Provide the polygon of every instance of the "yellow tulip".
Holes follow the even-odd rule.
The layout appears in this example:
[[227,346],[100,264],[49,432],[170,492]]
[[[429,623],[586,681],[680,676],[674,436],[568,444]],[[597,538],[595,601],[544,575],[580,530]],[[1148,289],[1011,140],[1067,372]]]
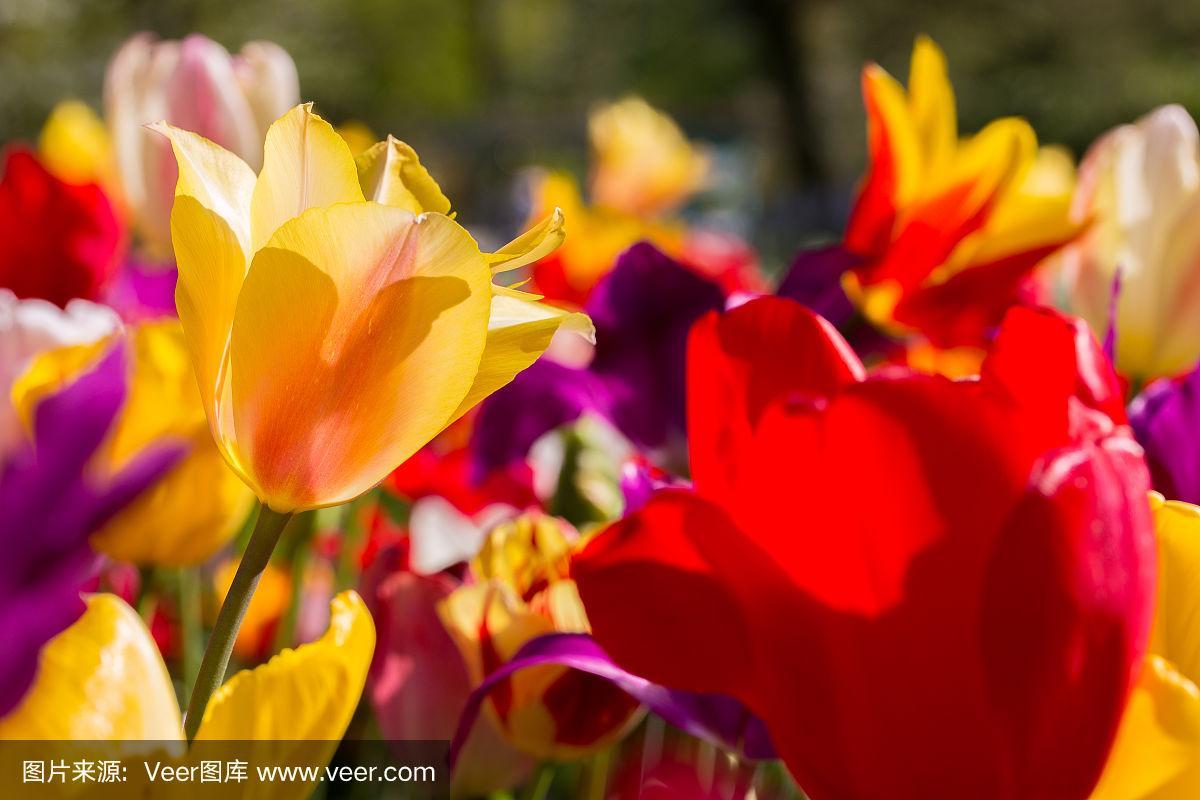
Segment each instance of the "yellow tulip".
[[[119,414],[114,429],[98,453],[95,467],[107,474],[115,474],[147,448],[156,444],[182,442],[188,446],[187,454],[166,475],[96,533],[91,540],[94,548],[115,558],[145,565],[179,566],[199,563],[209,558],[232,538],[249,513],[252,495],[225,464],[209,433],[179,322],[166,320],[131,325],[127,334],[132,355],[127,399]],[[95,361],[112,343],[111,336],[97,343],[56,349],[38,355],[12,388],[12,400],[27,423],[38,401],[62,387]]]
[[[575,583],[569,576],[569,558],[580,542],[573,529],[559,519],[541,515],[526,515],[492,529],[469,569],[475,581],[461,586],[439,603],[438,612],[462,656],[475,684],[511,658],[531,639],[551,633],[590,633],[590,626]],[[542,758],[575,759],[618,742],[642,717],[640,706],[621,691],[593,677],[555,665],[539,665],[522,670],[511,677],[504,692],[491,695],[486,706],[502,734],[513,746]]]
[[711,159],[706,151],[690,142],[674,120],[639,97],[630,97],[595,109],[589,116],[588,129],[594,156],[594,166],[591,178],[591,196],[594,203],[640,217],[652,217],[674,209],[703,187],[710,173]]
[[367,491],[451,422],[536,360],[561,325],[590,333],[590,321],[540,303],[537,296],[493,285],[491,274],[520,267],[563,239],[561,214],[554,214],[536,238],[524,237],[496,254],[484,255],[472,237],[438,206],[442,194],[408,148],[393,139],[367,150],[356,163],[343,139],[305,104],[276,120],[267,134],[262,172],[256,177],[243,160],[199,136],[161,123],[153,127],[170,139],[180,170],[170,228],[180,273],[176,300],[211,431],[228,463],[272,510],[283,513],[343,503]]
[[1200,507],[1180,502],[1166,502],[1156,492],[1150,496],[1155,515],[1159,557],[1157,607],[1148,656],[1121,723],[1114,749],[1092,800],[1192,800],[1200,795],[1200,629],[1195,624],[1200,611]]
[[[180,743],[162,755],[186,766],[200,758],[184,749],[180,712],[168,672],[144,623],[126,603],[112,594],[91,595],[83,617],[44,646],[35,683],[18,707],[0,721],[0,740],[36,740]],[[237,757],[251,764],[327,764],[357,707],[374,650],[376,629],[364,603],[354,591],[333,598],[329,628],[320,640],[282,652],[265,665],[235,674],[215,693],[201,722],[197,741],[240,741]],[[303,782],[267,784],[250,781],[222,786],[229,797],[302,798],[313,789]],[[150,784],[151,797],[168,797],[179,790],[171,784]],[[115,754],[132,754],[132,748],[113,747]]]

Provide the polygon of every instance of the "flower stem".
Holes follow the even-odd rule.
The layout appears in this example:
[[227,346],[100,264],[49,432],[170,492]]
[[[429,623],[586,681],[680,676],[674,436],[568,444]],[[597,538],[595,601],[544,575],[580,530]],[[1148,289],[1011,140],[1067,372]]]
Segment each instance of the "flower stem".
[[261,505],[254,529],[220,610],[201,662],[196,682],[189,701],[184,728],[189,743],[195,738],[210,697],[223,681],[235,640],[243,618],[259,580],[268,563],[283,530],[292,515],[273,511],[265,505]]

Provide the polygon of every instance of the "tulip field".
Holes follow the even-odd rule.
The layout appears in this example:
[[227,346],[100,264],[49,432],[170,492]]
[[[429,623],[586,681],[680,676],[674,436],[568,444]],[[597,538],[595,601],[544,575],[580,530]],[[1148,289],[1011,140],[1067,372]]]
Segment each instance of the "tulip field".
[[547,156],[481,203],[452,197],[466,170],[443,152],[424,161],[403,128],[384,130],[304,92],[301,53],[277,43],[124,32],[92,99],[52,97],[34,135],[5,143],[0,171],[0,765],[0,798],[486,798],[490,800],[1195,800],[1200,791],[1200,130],[1184,104],[1149,105],[1076,152],[1040,137],[1022,112],[960,124],[954,61],[932,36],[917,35],[903,70],[861,64],[857,128],[867,146],[831,237],[791,221],[763,248],[727,208],[730,155],[645,92],[593,98],[573,126],[583,161]]

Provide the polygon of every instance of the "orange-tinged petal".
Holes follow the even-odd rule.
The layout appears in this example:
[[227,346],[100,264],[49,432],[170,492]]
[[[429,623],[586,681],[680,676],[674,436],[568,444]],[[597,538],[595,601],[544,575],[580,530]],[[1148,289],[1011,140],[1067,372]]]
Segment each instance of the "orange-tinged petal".
[[1160,657],[1152,656],[1147,659],[1124,713],[1114,746],[1097,787],[1090,800],[1188,800],[1195,797],[1200,784],[1200,693],[1195,684],[1178,673],[1170,663]]
[[430,211],[449,215],[451,204],[427,170],[421,163],[415,151],[407,144],[390,136],[387,140],[375,144],[357,156],[355,160],[363,193],[368,199],[387,205],[403,208],[415,214]]
[[565,240],[565,218],[561,208],[555,207],[551,213],[527,231],[494,253],[485,255],[494,274],[516,269],[534,262],[555,251]]
[[354,159],[347,145],[330,124],[312,111],[312,103],[297,106],[271,125],[265,140],[263,168],[254,186],[251,204],[251,252],[255,252],[265,244],[280,226],[309,209],[364,200]]
[[590,319],[584,314],[565,310],[540,302],[541,296],[494,285],[486,344],[474,382],[453,416],[458,418],[491,394],[507,384],[542,355],[559,329],[574,331],[594,344],[595,332]]
[[346,591],[333,598],[329,627],[320,640],[281,652],[264,665],[236,673],[214,693],[205,710],[196,740],[254,741],[244,758],[254,763],[281,764],[326,764],[356,709],[375,648],[375,626],[365,604],[356,592]]
[[904,89],[880,66],[872,64],[863,71],[862,88],[868,121],[868,146],[869,168],[847,227],[846,244],[854,252],[863,255],[876,254],[886,247],[891,238],[897,211],[906,207],[914,200],[920,187],[923,173],[921,148]]
[[338,504],[367,491],[447,425],[474,382],[486,340],[492,293],[488,268],[473,239],[455,222],[437,213],[416,217],[404,210],[369,202],[314,209],[285,224],[256,256],[240,296],[232,336],[232,403],[239,461],[246,465],[257,494],[278,511]]
[[945,54],[928,36],[919,36],[915,43],[911,61],[908,88],[908,102],[918,142],[923,156],[922,161],[927,174],[946,168],[953,156],[957,143],[957,124],[955,96],[948,78]]
[[86,612],[74,624],[46,644],[41,653],[37,679],[20,705],[0,721],[0,739],[43,740],[149,740],[170,741],[183,739],[180,713],[168,672],[154,642],[141,618],[121,599],[108,593],[88,597]]

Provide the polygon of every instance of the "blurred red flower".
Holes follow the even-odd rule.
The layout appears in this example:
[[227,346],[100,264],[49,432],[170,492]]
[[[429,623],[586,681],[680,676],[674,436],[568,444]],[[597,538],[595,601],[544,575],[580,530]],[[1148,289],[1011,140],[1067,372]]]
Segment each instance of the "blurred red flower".
[[3,177],[0,181],[0,240],[5,244],[0,250],[0,288],[10,288],[19,298],[42,298],[63,307],[72,298],[96,299],[117,266],[124,243],[124,233],[109,199],[96,184],[69,184],[54,176],[26,149],[10,149],[6,156]]

